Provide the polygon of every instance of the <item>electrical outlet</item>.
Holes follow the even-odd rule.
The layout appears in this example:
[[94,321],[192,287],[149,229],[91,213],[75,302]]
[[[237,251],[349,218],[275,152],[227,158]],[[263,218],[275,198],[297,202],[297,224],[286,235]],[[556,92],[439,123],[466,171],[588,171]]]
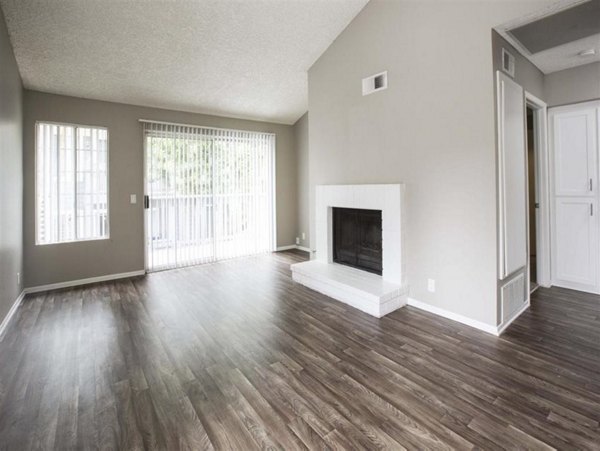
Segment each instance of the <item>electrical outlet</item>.
[[21,282],[21,277],[20,272],[17,272],[16,277],[17,275],[17,285],[20,286]]
[[435,284],[435,280],[433,279],[428,279],[427,288],[429,292],[433,292],[432,293],[436,291]]
[[305,232],[302,232],[302,240],[306,240],[306,236]]
[[135,194],[130,194],[130,203],[132,204],[136,204],[137,202],[137,195]]
[[296,245],[299,245],[300,243],[300,238],[298,237],[296,237]]

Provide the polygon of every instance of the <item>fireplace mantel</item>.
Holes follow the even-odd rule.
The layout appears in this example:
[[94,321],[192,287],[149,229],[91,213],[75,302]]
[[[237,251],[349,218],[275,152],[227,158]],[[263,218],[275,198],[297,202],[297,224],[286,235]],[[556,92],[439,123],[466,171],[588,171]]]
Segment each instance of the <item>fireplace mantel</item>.
[[[321,185],[316,187],[315,217],[316,221],[316,249],[315,260],[292,265],[292,269],[294,280],[316,290],[375,316],[380,317],[406,304],[407,287],[405,281],[405,271],[403,257],[403,206],[404,184],[377,184],[375,185]],[[382,212],[382,276],[333,263],[333,254],[332,211],[333,207],[379,210]]]

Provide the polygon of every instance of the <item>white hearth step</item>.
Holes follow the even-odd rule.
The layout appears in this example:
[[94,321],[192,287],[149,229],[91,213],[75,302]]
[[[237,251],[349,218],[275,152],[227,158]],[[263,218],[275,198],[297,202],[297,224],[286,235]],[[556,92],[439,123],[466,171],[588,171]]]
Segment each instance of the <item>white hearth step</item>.
[[318,260],[313,260],[291,265],[292,274],[295,281],[324,294],[374,316],[381,317],[405,305],[407,301],[407,287],[394,283],[386,281],[381,276],[354,268],[334,263],[328,263]]

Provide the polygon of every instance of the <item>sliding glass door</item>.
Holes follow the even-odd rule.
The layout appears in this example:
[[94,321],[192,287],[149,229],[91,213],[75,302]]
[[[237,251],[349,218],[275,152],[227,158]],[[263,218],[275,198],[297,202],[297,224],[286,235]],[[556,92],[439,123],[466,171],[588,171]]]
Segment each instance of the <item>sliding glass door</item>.
[[146,216],[146,265],[148,271],[176,268],[239,256],[274,251],[275,234],[274,223],[275,135],[271,134],[148,122],[144,122],[146,196],[144,200]]

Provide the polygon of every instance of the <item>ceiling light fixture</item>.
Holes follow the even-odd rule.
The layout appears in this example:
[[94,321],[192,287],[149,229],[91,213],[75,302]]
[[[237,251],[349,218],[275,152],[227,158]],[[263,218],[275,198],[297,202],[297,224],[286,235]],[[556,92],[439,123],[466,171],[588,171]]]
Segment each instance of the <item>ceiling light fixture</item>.
[[592,56],[596,54],[596,50],[593,48],[591,49],[587,49],[582,51],[577,54],[581,57]]

